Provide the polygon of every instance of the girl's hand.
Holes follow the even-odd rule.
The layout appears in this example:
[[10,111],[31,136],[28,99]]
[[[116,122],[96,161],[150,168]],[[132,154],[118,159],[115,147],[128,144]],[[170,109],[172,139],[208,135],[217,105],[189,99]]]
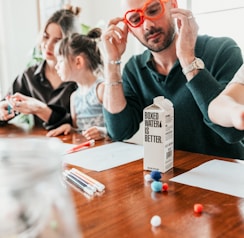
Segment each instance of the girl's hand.
[[66,135],[69,134],[72,129],[72,126],[71,125],[67,123],[68,124],[64,124],[54,129],[49,131],[46,135],[48,137],[54,137],[62,134]]
[[88,140],[94,139],[95,140],[100,140],[106,137],[106,129],[103,127],[99,127],[93,126],[95,127],[92,127],[83,132],[82,133],[84,137]]

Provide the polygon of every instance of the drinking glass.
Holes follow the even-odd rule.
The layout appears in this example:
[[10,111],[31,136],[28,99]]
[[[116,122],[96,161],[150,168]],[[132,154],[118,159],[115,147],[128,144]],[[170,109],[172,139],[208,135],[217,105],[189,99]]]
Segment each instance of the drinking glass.
[[75,211],[73,204],[71,195],[62,182],[62,160],[60,151],[62,144],[58,138],[36,137],[10,138],[0,138],[0,238],[81,238],[81,232],[78,228],[76,220]]

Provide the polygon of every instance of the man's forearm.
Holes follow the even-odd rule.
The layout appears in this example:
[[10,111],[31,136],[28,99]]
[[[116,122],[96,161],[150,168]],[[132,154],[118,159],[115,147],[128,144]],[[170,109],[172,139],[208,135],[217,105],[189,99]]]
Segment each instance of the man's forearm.
[[126,105],[126,101],[123,90],[123,84],[121,75],[120,70],[120,65],[117,65],[108,63],[105,67],[105,85],[103,101],[103,105],[105,109],[111,113],[118,113],[122,111],[125,107]]

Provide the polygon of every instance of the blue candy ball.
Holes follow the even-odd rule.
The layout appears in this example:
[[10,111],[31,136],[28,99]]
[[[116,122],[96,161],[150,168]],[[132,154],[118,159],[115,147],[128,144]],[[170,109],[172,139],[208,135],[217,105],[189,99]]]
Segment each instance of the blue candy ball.
[[162,191],[162,182],[158,181],[153,181],[151,184],[151,188],[154,192],[158,192]]
[[160,172],[158,171],[151,171],[151,173],[150,174],[152,179],[156,181],[159,181],[161,178],[162,177]]

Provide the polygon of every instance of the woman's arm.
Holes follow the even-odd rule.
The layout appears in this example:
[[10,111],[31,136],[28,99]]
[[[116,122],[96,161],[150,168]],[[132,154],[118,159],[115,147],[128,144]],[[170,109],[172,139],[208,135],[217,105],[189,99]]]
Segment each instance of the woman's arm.
[[208,111],[209,117],[214,123],[220,125],[224,127],[235,127],[235,128],[240,130],[244,130],[244,84],[238,83],[231,83],[212,101],[209,105]]
[[46,104],[32,97],[29,97],[19,93],[15,93],[15,94],[11,96],[11,105],[13,106],[13,110],[18,112],[20,113],[29,114],[33,114],[37,116],[45,122],[47,122],[49,119],[51,115],[52,111]]

